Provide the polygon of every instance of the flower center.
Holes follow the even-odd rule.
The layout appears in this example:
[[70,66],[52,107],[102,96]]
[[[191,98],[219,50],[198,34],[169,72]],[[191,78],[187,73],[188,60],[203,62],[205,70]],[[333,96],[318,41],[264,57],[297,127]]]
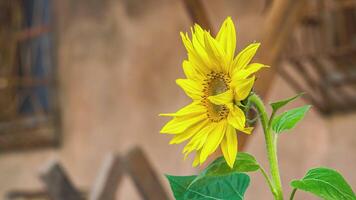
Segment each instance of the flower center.
[[204,85],[202,100],[203,105],[207,108],[207,116],[210,121],[214,122],[218,122],[227,117],[229,112],[228,108],[224,105],[216,105],[210,102],[208,99],[209,96],[214,96],[222,93],[228,90],[229,89],[229,85],[231,81],[230,77],[226,74],[219,72],[220,73],[214,72],[212,72],[207,75],[207,79],[204,80],[204,82],[203,87]]

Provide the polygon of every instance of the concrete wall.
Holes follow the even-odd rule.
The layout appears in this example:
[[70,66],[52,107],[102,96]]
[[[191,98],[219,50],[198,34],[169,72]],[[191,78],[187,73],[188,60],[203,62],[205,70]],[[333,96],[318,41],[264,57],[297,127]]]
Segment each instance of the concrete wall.
[[[56,158],[61,160],[75,184],[84,189],[90,188],[104,156],[111,151],[124,152],[134,145],[140,145],[146,152],[168,190],[168,186],[163,176],[164,173],[183,175],[194,173],[198,170],[191,167],[191,158],[184,162],[180,153],[184,146],[168,146],[169,137],[158,133],[160,128],[166,120],[158,117],[158,113],[173,111],[190,101],[173,82],[178,77],[182,77],[181,63],[186,55],[180,40],[179,31],[189,31],[190,22],[181,1],[147,0],[81,0],[75,1],[65,0],[56,2],[59,22],[58,64],[60,73],[61,101],[63,116],[63,145],[60,149],[34,152],[8,153],[0,155],[0,196],[10,189],[36,189],[42,187],[37,177],[38,171],[49,159]],[[356,186],[356,176],[353,172],[356,166],[356,157],[353,153],[356,149],[355,123],[356,115],[338,116],[328,119],[322,119],[315,111],[311,111],[303,122],[294,131],[280,137],[281,142],[279,150],[283,182],[287,189],[289,179],[302,177],[307,168],[320,165],[335,167],[345,175],[352,185]],[[239,49],[251,42],[259,39],[262,33],[258,29],[263,23],[262,13],[263,0],[252,0],[246,5],[245,0],[231,1],[221,1],[207,0],[206,6],[216,30],[226,15],[231,15],[237,23]],[[253,174],[252,184],[247,194],[247,199],[271,199],[261,175]],[[266,166],[262,133],[258,130],[252,137],[247,150],[257,156],[258,160]],[[269,98],[271,100],[292,96],[294,92],[278,77]],[[125,178],[124,184],[117,196],[121,199],[140,199],[129,178]],[[293,105],[304,104],[299,101]],[[303,199],[298,192],[298,198]]]

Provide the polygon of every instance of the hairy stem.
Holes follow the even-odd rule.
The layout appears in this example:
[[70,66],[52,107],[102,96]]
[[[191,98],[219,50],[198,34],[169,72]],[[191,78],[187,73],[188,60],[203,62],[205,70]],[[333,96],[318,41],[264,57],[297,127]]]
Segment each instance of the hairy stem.
[[290,196],[290,200],[293,200],[296,192],[297,191],[296,187],[295,190],[294,188]]
[[260,170],[263,175],[264,176],[266,181],[268,184],[270,189],[274,196],[278,195],[277,194],[276,190],[274,188],[273,184],[265,170],[261,167],[260,166]]
[[261,99],[256,94],[252,94],[249,98],[249,100],[257,110],[259,114],[264,133],[266,145],[267,153],[268,160],[270,165],[270,172],[272,177],[274,189],[275,189],[276,193],[274,196],[276,200],[283,200],[283,195],[281,181],[279,171],[279,170],[276,147],[272,130],[271,132],[270,120],[268,119],[266,111],[263,103]]

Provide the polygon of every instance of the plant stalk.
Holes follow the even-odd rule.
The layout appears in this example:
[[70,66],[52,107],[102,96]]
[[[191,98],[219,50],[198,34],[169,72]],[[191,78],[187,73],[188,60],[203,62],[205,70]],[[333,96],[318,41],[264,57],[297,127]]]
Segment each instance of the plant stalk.
[[[279,171],[278,161],[277,157],[276,142],[274,141],[274,137],[273,133],[271,129],[270,122],[267,116],[267,114],[263,103],[261,99],[257,95],[253,93],[249,98],[249,101],[252,103],[259,113],[260,119],[263,129],[265,137],[266,147],[267,151],[267,155],[270,166],[270,172],[272,179],[274,188],[276,192],[276,194],[274,194],[275,200],[283,200],[283,195],[281,181]],[[274,193],[273,190],[272,193]]]
[[273,194],[274,197],[275,195],[276,197],[277,193],[273,185],[273,184],[265,170],[262,168],[262,167],[261,165],[260,170],[261,172],[265,178],[265,179],[267,182],[271,191]]
[[294,188],[290,196],[290,200],[293,200],[296,192],[297,191],[296,187],[295,190]]

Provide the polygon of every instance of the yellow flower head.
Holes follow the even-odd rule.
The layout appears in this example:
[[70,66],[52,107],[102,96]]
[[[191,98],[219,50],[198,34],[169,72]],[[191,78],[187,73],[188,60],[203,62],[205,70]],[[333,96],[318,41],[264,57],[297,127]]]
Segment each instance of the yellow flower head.
[[251,75],[266,65],[255,63],[250,63],[260,44],[256,43],[251,44],[244,49],[235,57],[236,38],[235,27],[229,16],[224,22],[216,38],[212,37],[210,33],[202,29],[199,25],[195,25],[192,29],[192,38],[190,39],[187,34],[180,33],[188,54],[188,60],[183,61],[183,69],[187,79],[177,79],[176,82],[185,92],[192,99],[192,103],[174,113],[160,115],[165,116],[170,116],[174,118],[162,128],[161,133],[173,134],[174,138],[170,142],[170,144],[178,144],[190,139],[183,151],[186,156],[196,150],[196,155],[193,166],[201,164],[220,146],[226,161],[230,167],[233,167],[238,149],[238,144],[236,130],[249,134],[251,133],[253,127],[246,127],[245,123],[246,119],[245,115],[239,106],[242,106],[241,101],[247,98],[254,84],[255,77]]

